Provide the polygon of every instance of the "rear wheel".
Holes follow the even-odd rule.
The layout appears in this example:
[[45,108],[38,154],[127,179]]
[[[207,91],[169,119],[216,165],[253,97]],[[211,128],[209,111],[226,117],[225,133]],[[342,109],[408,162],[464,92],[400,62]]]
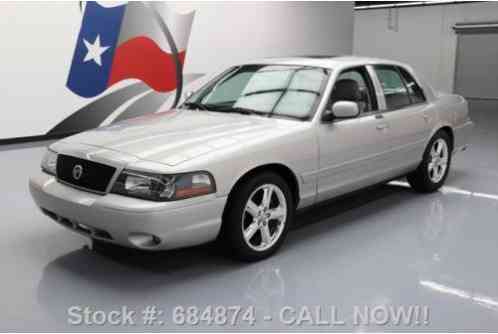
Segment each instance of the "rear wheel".
[[223,237],[232,254],[239,259],[247,261],[256,261],[272,255],[283,243],[289,227],[293,221],[295,208],[292,193],[286,182],[278,174],[267,172],[258,175],[242,184],[231,198],[224,216],[223,227]]
[[447,177],[450,168],[451,162],[452,147],[449,135],[444,131],[438,131],[431,139],[424,153],[423,160],[416,170],[408,175],[407,178],[412,188],[419,192],[432,192],[438,190],[444,183]]

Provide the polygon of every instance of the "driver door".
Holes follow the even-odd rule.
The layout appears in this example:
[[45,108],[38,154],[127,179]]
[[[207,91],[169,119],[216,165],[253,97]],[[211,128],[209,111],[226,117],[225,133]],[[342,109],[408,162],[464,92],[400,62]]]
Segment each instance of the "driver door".
[[379,112],[374,86],[367,69],[362,66],[343,71],[337,77],[327,105],[327,110],[331,110],[334,103],[338,101],[352,101],[358,104],[360,113],[357,117],[348,119],[335,119],[331,121],[322,121],[319,127],[319,142],[320,152],[318,182],[317,188],[319,201],[340,195],[380,181],[383,174],[387,167],[384,161],[384,153],[388,150],[386,138],[386,134],[389,130],[389,125]]

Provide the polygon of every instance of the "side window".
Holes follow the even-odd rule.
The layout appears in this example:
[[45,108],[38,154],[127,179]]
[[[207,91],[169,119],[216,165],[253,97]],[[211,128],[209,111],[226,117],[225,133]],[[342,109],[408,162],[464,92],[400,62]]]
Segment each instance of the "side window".
[[426,101],[424,94],[422,90],[418,84],[416,82],[410,73],[404,69],[400,67],[398,67],[399,70],[403,78],[408,89],[408,90],[412,103],[421,103]]
[[334,87],[330,96],[328,107],[331,108],[334,103],[342,100],[357,102],[361,113],[369,112],[377,109],[377,102],[372,83],[367,71],[364,67],[357,67],[359,68],[350,69],[343,72],[337,77]]
[[406,106],[411,104],[410,98],[406,87],[399,73],[395,67],[391,66],[375,66],[375,71],[380,82],[381,83],[386,102],[387,109],[398,109]]

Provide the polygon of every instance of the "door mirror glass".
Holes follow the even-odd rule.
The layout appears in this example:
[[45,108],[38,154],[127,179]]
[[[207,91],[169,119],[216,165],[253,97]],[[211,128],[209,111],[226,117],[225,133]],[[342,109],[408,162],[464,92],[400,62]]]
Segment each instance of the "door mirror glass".
[[333,104],[332,110],[326,110],[326,111],[323,117],[323,121],[330,121],[334,119],[341,119],[354,118],[358,116],[360,112],[357,102],[347,101],[338,101]]

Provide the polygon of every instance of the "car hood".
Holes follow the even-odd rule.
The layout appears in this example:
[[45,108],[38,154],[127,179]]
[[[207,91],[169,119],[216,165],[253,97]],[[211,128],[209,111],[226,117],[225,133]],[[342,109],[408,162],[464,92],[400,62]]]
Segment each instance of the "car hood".
[[239,144],[246,144],[252,140],[260,140],[266,137],[276,135],[284,131],[288,131],[303,122],[289,120],[231,113],[184,110],[173,110],[167,112],[157,113],[146,116],[123,121],[117,124],[81,133],[63,140],[64,143],[74,143],[92,146],[131,155],[140,159],[158,162],[173,166],[208,153]]

